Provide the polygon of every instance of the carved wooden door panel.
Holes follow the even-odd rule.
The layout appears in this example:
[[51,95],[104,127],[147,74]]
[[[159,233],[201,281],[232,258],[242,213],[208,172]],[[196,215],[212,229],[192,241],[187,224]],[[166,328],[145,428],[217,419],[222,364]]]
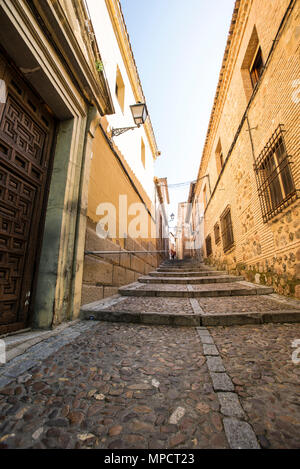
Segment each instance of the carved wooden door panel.
[[54,120],[39,97],[29,88],[17,71],[10,67],[4,58],[0,55],[0,70],[6,70],[2,73],[7,91],[5,103],[1,105],[0,124],[0,333],[12,331],[26,327],[33,294],[34,275],[36,270],[43,229],[43,224],[50,169],[50,155],[54,132]]

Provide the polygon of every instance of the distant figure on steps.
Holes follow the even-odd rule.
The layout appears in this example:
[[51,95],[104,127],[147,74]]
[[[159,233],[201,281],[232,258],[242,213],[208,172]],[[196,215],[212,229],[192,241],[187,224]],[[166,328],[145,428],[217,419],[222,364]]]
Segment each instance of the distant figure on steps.
[[171,249],[170,253],[171,255],[171,259],[174,260],[176,256],[176,251],[172,249]]

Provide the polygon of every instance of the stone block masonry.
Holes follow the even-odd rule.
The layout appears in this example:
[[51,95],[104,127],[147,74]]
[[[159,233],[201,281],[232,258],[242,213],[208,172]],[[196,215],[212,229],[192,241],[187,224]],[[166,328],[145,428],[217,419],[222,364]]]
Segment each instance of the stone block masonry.
[[156,251],[156,245],[150,242],[138,242],[132,239],[128,238],[124,240],[124,250],[118,243],[108,239],[102,239],[97,236],[95,223],[88,219],[85,251],[115,251],[117,254],[86,255],[84,263],[82,294],[81,304],[93,303],[92,302],[115,295],[118,291],[119,287],[133,283],[137,278],[150,272],[156,268],[158,263],[158,256],[149,254],[120,254],[129,251],[147,251],[145,250]]
[[[211,235],[211,252],[207,253],[203,245],[205,262],[229,273],[242,275],[249,281],[273,287],[277,294],[300,298],[300,204],[299,197],[300,175],[299,134],[299,81],[300,73],[299,50],[299,22],[300,6],[298,1],[283,0],[279,1],[255,0],[251,2],[238,2],[227,47],[198,176],[199,182],[196,187],[193,210],[195,221],[197,214],[197,201],[205,205],[204,222],[204,239]],[[267,161],[263,151],[268,148],[269,155],[274,154],[274,147],[282,142],[284,163],[273,163],[278,169],[269,180],[273,181],[270,189],[266,180],[261,187],[262,170]],[[255,86],[251,85],[249,67],[257,48],[260,48],[264,67],[263,73]],[[230,208],[231,228],[234,238],[224,247],[224,223],[222,228],[222,214]],[[206,179],[201,177],[208,174],[211,188],[206,204],[204,198]],[[222,166],[218,165],[218,147],[222,153]],[[290,184],[289,189],[282,183],[285,177],[289,178]],[[270,199],[270,193],[276,190],[277,199]],[[215,236],[215,228],[220,230],[220,236]],[[197,252],[200,257],[201,243]]]

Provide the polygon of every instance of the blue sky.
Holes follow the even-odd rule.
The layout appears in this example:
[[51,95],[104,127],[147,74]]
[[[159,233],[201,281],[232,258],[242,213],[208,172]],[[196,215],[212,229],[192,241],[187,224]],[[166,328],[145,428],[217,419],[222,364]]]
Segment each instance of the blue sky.
[[[155,175],[159,177],[168,177],[168,184],[190,181],[196,179],[219,75],[235,1],[231,0],[161,0],[121,0],[121,4],[153,126],[159,149],[162,153],[155,165]],[[187,199],[188,185],[184,189],[169,189],[171,204],[168,211],[177,214],[177,204]]]

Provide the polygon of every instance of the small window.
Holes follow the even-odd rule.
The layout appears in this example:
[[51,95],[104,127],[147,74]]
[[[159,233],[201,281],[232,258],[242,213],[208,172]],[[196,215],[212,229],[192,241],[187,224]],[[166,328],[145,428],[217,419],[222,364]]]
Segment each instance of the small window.
[[211,236],[209,236],[211,235],[207,236],[206,241],[206,252],[208,258],[212,253],[212,245]]
[[231,216],[231,211],[229,207],[227,207],[225,211],[223,213],[221,217],[221,228],[222,234],[223,248],[224,252],[228,251],[233,246],[234,242],[232,223]]
[[118,100],[120,106],[122,110],[123,113],[124,111],[125,91],[125,87],[119,67],[117,67],[116,82],[115,93]]
[[250,75],[253,88],[254,88],[259,80],[263,70],[264,65],[263,62],[262,56],[261,47],[259,47],[252,65],[249,71],[250,71]]
[[221,167],[223,167],[224,161],[223,154],[222,151],[219,155],[219,159]]
[[247,101],[251,98],[253,91],[261,76],[264,67],[262,50],[256,26],[254,26],[252,32],[244,57],[241,68],[241,72],[245,93]]
[[266,222],[280,212],[297,197],[297,192],[294,185],[294,182],[284,140],[282,126],[280,125],[276,130],[257,159],[254,166],[258,188],[258,193],[262,209],[263,221]]
[[204,210],[206,207],[208,202],[207,195],[207,189],[206,184],[203,190],[203,196],[204,206]]
[[141,139],[141,159],[144,169],[146,166],[145,149],[145,145],[142,137]]
[[224,160],[221,143],[220,138],[215,152],[215,153],[217,169],[218,174],[220,174],[221,171],[224,164]]
[[219,244],[220,240],[220,228],[219,223],[216,223],[214,227],[215,245]]

